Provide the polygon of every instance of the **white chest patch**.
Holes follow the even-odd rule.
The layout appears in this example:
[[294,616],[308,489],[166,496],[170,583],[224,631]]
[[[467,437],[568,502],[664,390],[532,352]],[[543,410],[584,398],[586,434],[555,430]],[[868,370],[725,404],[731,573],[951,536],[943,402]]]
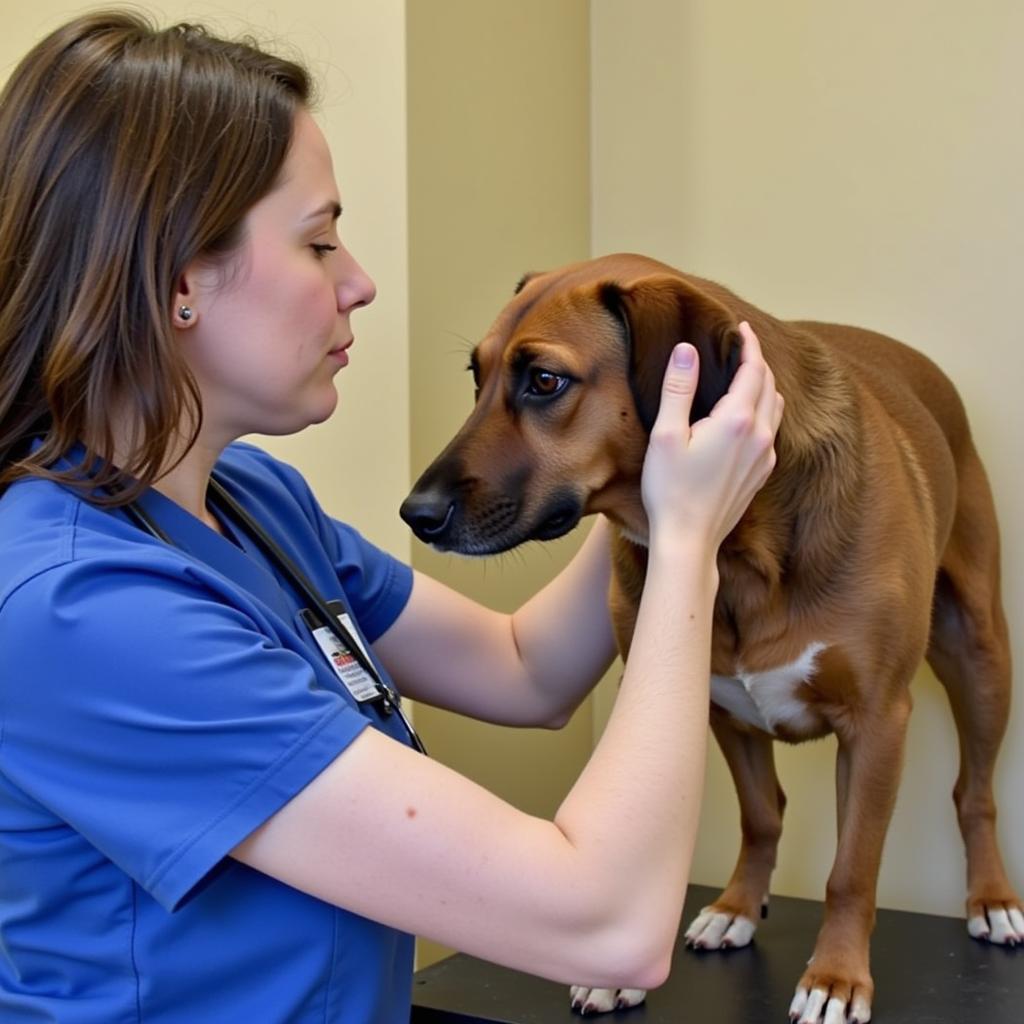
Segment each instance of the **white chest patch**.
[[711,701],[738,719],[773,735],[780,723],[797,730],[813,727],[815,716],[796,696],[799,685],[813,679],[817,657],[826,645],[815,641],[792,663],[766,671],[747,673],[739,669],[735,678],[711,675]]

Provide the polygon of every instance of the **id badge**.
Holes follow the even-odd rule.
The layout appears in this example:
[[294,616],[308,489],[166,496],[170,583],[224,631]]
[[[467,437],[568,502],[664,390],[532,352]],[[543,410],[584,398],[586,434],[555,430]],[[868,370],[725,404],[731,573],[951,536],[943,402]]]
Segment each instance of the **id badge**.
[[[363,667],[348,647],[340,640],[329,626],[320,624],[314,613],[304,608],[300,614],[337,678],[357,702],[362,703],[381,699],[383,695],[376,681]],[[327,604],[369,662],[370,657],[350,617],[339,602],[332,601]]]

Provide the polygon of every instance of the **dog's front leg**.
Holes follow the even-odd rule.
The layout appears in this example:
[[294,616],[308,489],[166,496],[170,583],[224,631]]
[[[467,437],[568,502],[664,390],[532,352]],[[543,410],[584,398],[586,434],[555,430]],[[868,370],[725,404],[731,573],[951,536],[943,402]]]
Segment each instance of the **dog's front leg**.
[[802,1024],[836,1024],[847,1021],[860,1024],[870,1020],[873,988],[869,962],[869,943],[874,924],[876,888],[884,839],[896,800],[910,706],[909,694],[905,689],[899,697],[850,719],[838,731],[840,761],[837,767],[837,804],[840,816],[838,850],[827,888],[824,918],[809,965],[799,982],[790,1010],[790,1017]]
[[771,874],[775,868],[777,848],[781,834],[785,797],[777,777],[773,753],[773,741],[767,734],[736,728],[727,713],[712,706],[711,726],[730,769],[740,803],[742,843],[736,867],[726,888],[714,903],[703,909],[684,934],[687,945],[699,949],[729,949],[748,945],[767,904]]

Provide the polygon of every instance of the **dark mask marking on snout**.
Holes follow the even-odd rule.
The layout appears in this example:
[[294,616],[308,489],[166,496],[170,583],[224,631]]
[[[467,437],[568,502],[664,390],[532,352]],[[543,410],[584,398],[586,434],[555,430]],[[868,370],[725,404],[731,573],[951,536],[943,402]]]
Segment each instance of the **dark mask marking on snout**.
[[579,523],[583,513],[583,507],[578,496],[568,489],[558,490],[549,498],[541,515],[529,538],[535,540],[548,541],[567,534]]
[[[530,468],[521,467],[504,475],[492,484],[481,477],[468,474],[462,459],[450,456],[438,460],[426,470],[400,508],[400,515],[419,539],[439,550],[471,555],[484,555],[504,552],[529,539],[529,526],[523,522],[520,496],[524,491]],[[561,518],[551,526],[563,527],[566,509],[564,503],[547,516],[552,520],[558,512]]]

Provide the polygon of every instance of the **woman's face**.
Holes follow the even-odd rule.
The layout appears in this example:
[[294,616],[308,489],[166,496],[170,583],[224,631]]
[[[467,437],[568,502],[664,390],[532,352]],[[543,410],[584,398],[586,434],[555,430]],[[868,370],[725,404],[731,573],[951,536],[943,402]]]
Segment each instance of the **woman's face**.
[[193,320],[184,325],[179,335],[187,362],[198,383],[203,402],[203,439],[212,446],[221,446],[247,433],[288,434],[328,418],[338,402],[333,377],[348,361],[347,349],[353,342],[351,311],[374,300],[374,283],[340,243],[337,227],[340,204],[330,152],[321,130],[306,111],[297,112],[292,143],[275,188],[252,207],[244,221],[244,240],[226,267],[214,268],[198,262],[186,271],[181,301],[193,308]]

